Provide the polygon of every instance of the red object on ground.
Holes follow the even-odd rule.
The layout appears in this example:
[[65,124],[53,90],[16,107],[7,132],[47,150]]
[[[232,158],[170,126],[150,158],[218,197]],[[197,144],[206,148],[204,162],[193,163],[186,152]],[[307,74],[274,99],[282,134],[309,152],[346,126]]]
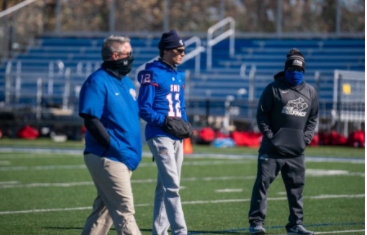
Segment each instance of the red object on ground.
[[231,135],[232,138],[236,144],[236,145],[241,146],[254,147],[258,147],[260,146],[261,136],[262,136],[261,133],[247,132],[245,132],[233,131]]
[[344,137],[344,136],[340,134],[335,131],[331,131],[333,132],[330,132],[328,139],[328,145],[337,146],[338,144],[338,146],[342,145],[346,145],[347,141],[346,137]]
[[322,145],[328,145],[329,143],[329,135],[326,133],[321,133],[317,134],[319,135],[319,144]]
[[31,139],[36,139],[39,135],[39,134],[38,130],[35,129],[27,125],[27,126],[24,127],[19,130],[18,129],[17,136],[18,138]]
[[204,141],[206,142],[210,142],[214,140],[216,136],[216,135],[213,129],[212,129],[208,127],[204,127],[206,128],[202,128],[199,132],[199,138]]
[[357,147],[365,147],[365,133],[362,129],[361,131],[351,132],[353,133],[349,134],[347,142],[348,146]]
[[226,135],[219,131],[217,132],[216,133],[216,138],[226,138],[230,137],[230,135]]
[[311,146],[319,146],[320,138],[318,134],[314,134],[313,138],[310,144],[308,145]]

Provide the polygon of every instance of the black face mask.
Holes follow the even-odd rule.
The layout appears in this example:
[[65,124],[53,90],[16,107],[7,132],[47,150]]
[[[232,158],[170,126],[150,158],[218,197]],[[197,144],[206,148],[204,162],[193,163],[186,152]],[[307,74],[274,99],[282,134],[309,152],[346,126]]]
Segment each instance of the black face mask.
[[102,65],[102,68],[106,70],[108,72],[112,73],[112,75],[118,78],[122,78],[123,77],[130,72],[132,68],[132,64],[134,60],[134,58],[131,54],[129,57],[117,60],[109,61],[104,61]]

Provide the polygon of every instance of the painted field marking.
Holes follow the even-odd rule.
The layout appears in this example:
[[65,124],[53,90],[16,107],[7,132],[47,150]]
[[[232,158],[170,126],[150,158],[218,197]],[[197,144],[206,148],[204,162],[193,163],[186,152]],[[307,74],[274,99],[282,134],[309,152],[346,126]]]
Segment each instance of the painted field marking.
[[9,161],[0,161],[0,165],[9,165],[12,163]]
[[[15,188],[23,188],[44,187],[66,187],[85,186],[94,185],[93,181],[77,182],[52,183],[40,183],[20,184],[16,184],[11,182],[14,182],[19,183],[16,181],[10,181],[7,185],[5,181],[2,185],[0,181],[0,189]],[[233,176],[223,176],[221,177],[209,177],[197,178],[199,177],[183,178],[181,180],[181,182],[206,181],[216,181],[237,180],[244,180],[255,179],[255,176],[245,176],[241,177]],[[139,179],[137,180],[131,180],[131,183],[156,183],[156,179]]]
[[[79,149],[59,149],[31,148],[9,147],[0,147],[0,152],[5,152],[10,153],[15,152],[38,153],[66,154],[71,155],[76,155],[83,156],[83,150]],[[207,158],[228,159],[256,159],[258,158],[257,154],[226,154],[204,153],[195,153],[193,154],[185,155],[185,157],[190,158]],[[356,163],[360,163],[364,164],[366,159],[362,158],[342,158],[330,157],[318,156],[312,157],[306,156],[305,160],[308,162],[343,162]],[[151,157],[153,155],[149,152],[142,152],[143,156],[147,157]]]
[[338,176],[342,175],[349,176],[360,176],[364,177],[366,173],[362,172],[350,172],[346,170],[336,170],[318,169],[306,169],[306,175],[309,176],[316,176],[314,177],[321,176]]
[[220,193],[224,193],[239,192],[243,192],[243,189],[217,189],[219,190],[215,190],[215,192]]
[[[31,213],[48,212],[65,211],[84,210],[88,210],[93,208],[91,207],[77,207],[75,208],[62,208],[40,209],[29,210],[15,211],[0,211],[0,215],[11,214]],[[190,201],[185,201],[181,203],[184,205],[207,204],[228,203],[245,202],[250,201],[252,200],[249,198],[245,199],[232,199],[212,200]],[[304,199],[324,199],[345,198],[362,198],[366,196],[363,194],[358,194],[356,195],[330,195],[308,196],[304,196]],[[283,200],[287,200],[287,198],[285,197],[281,197],[277,198],[269,198],[266,200],[276,201]],[[140,207],[153,206],[153,204],[138,204],[134,206],[136,207]]]
[[[325,223],[321,224],[313,224],[303,225],[306,227],[319,227],[338,226],[350,226],[361,225],[365,225],[365,223]],[[359,230],[342,230],[334,231],[318,232],[314,234],[324,234],[343,233],[358,232],[362,232],[366,231],[361,229]],[[240,229],[234,229],[228,230],[216,231],[215,233],[221,234],[247,231],[250,229],[248,228],[242,228]],[[191,235],[206,234],[210,234],[214,232],[208,232],[202,231],[200,232],[192,232],[187,234]],[[283,228],[284,230],[284,226],[282,226],[276,225],[278,226],[273,226],[263,227],[266,229],[276,229]],[[278,234],[278,233],[275,235],[284,235],[282,234]],[[273,234],[271,233],[266,233],[269,234]]]
[[[38,170],[42,170],[71,169],[86,169],[86,166],[83,164],[79,165],[59,165],[37,166],[22,166],[4,167],[0,167],[0,171],[11,171]],[[246,160],[232,160],[230,161],[188,161],[183,163],[183,166],[190,166],[221,165],[245,164],[250,163]],[[138,168],[145,167],[156,167],[156,163],[141,163]]]
[[20,182],[16,181],[0,181],[0,185],[9,185],[10,183],[10,185],[14,184],[18,184]]
[[316,232],[313,234],[332,234],[347,233],[354,233],[365,232],[365,230],[363,229],[359,230],[346,230],[334,231],[320,232]]

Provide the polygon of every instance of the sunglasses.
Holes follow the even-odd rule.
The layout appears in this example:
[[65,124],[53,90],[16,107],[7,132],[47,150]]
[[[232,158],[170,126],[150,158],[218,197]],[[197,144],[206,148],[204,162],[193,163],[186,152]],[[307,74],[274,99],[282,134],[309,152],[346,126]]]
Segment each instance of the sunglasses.
[[287,68],[287,71],[291,71],[291,72],[295,71],[299,72],[303,72],[303,69],[299,67],[291,67]]
[[185,53],[185,49],[173,49],[176,51],[180,54]]
[[132,56],[133,52],[134,51],[129,51],[131,52],[124,53],[120,52],[116,52],[118,56],[125,55],[129,56],[128,57]]

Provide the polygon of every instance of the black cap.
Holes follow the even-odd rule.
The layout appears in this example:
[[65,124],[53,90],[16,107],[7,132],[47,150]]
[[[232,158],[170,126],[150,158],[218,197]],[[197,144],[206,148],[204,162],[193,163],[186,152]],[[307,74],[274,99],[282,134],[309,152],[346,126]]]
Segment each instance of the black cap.
[[285,70],[290,67],[300,67],[304,70],[302,71],[305,72],[305,61],[304,56],[298,49],[294,48],[287,54],[287,59],[285,63]]
[[160,41],[158,45],[158,47],[160,50],[164,50],[177,48],[180,47],[185,46],[183,40],[180,38],[174,28],[171,31],[163,33]]

